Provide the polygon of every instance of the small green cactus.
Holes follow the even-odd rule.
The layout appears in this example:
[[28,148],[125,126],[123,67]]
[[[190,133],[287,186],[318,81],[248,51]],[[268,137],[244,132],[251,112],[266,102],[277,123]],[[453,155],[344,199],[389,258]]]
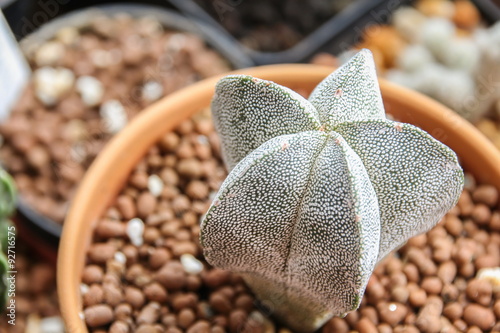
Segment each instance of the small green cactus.
[[13,212],[15,208],[17,192],[14,185],[14,181],[10,175],[5,170],[0,167],[0,308],[0,312],[5,309],[5,305],[8,300],[8,292],[6,276],[7,276],[7,272],[11,270],[9,266],[6,254],[8,246],[9,232],[12,233],[14,229],[12,222],[8,218]]
[[223,158],[230,173],[222,185],[202,223],[200,239],[207,261],[214,266],[240,273],[262,303],[267,306],[271,314],[294,330],[304,332],[315,330],[333,315],[342,316],[358,307],[375,265],[392,250],[401,246],[411,237],[430,230],[457,201],[463,186],[463,174],[454,152],[418,128],[386,119],[372,55],[368,50],[363,50],[318,85],[307,100],[289,89],[270,82],[242,75],[224,77],[217,85],[212,107],[214,122],[221,139]]

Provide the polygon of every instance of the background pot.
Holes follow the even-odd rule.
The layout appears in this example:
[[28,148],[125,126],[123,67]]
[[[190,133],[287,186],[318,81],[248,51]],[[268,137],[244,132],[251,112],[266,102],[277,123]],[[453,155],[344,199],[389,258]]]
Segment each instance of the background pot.
[[[93,229],[99,217],[115,197],[135,165],[153,144],[159,140],[163,134],[173,129],[182,121],[209,105],[214,91],[215,84],[220,77],[215,77],[197,83],[172,94],[151,106],[138,116],[120,133],[111,140],[89,169],[78,190],[65,223],[59,251],[57,280],[61,310],[69,331],[86,332],[86,326],[79,316],[82,307],[80,293],[81,276],[87,248],[91,242]],[[457,152],[464,168],[475,176],[479,182],[491,184],[500,190],[500,154],[488,140],[471,125],[450,110],[438,103],[424,96],[409,90],[381,80],[381,88],[387,112],[404,122],[412,123],[424,129]],[[246,69],[239,72],[270,80],[294,89],[298,88],[309,92],[326,76],[334,70],[329,67],[306,65],[275,65]]]
[[[146,17],[153,17],[165,27],[174,30],[195,34],[212,46],[215,50],[231,63],[233,68],[240,68],[248,64],[237,57],[230,45],[226,45],[222,42],[217,42],[217,34],[208,27],[206,29],[203,24],[197,24],[170,10],[158,7],[134,4],[116,4],[89,8],[61,16],[43,25],[40,29],[24,38],[20,43],[24,51],[28,53],[37,49],[48,40],[52,39],[61,28],[68,27],[83,27],[97,15],[106,14],[127,13],[135,18]],[[50,260],[55,263],[58,244],[63,226],[38,212],[21,198],[18,202],[16,219],[20,236],[24,241],[34,247],[41,256]]]

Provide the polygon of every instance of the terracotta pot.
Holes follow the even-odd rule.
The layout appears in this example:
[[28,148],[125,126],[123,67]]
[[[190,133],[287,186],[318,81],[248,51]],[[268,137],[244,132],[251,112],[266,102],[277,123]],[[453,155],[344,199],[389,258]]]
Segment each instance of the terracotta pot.
[[[133,168],[151,146],[157,142],[165,133],[173,129],[183,120],[209,105],[214,91],[215,82],[221,77],[212,77],[172,94],[151,106],[138,116],[121,132],[112,139],[91,166],[81,184],[65,222],[59,249],[58,268],[58,290],[62,315],[70,332],[87,332],[85,324],[78,315],[82,310],[80,291],[81,275],[85,260],[86,250],[91,243],[93,229],[99,217],[113,200]],[[470,124],[442,105],[420,94],[381,80],[380,84],[387,112],[391,114],[401,121],[411,123],[420,127],[450,147],[458,154],[464,169],[474,174],[480,183],[494,184],[500,191],[500,154],[492,144],[477,130]],[[263,79],[267,79],[294,89],[312,90],[322,79],[334,70],[329,67],[295,64],[297,65],[275,65],[245,69],[234,72],[249,74]]]

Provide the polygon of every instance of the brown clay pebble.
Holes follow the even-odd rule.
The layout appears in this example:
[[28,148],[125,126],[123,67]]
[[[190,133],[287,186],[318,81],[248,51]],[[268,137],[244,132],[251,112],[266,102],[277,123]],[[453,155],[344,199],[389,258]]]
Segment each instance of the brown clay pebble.
[[144,294],[146,298],[150,301],[154,301],[160,303],[160,304],[164,303],[167,299],[167,292],[161,284],[154,282],[144,287]]
[[142,324],[142,323],[147,324],[152,324],[158,320],[160,315],[160,307],[159,303],[153,302],[152,302],[144,306],[140,312],[137,317],[137,323]]
[[494,305],[493,310],[494,308],[494,312],[498,320],[499,318],[500,320],[500,300],[497,300]]
[[211,288],[216,288],[225,284],[229,282],[230,274],[228,271],[223,270],[215,268],[214,268],[205,273],[202,277],[203,280],[205,284]]
[[129,331],[129,327],[127,323],[123,321],[116,321],[110,326],[109,333],[128,333]]
[[453,321],[462,317],[463,311],[463,307],[461,304],[454,302],[455,303],[450,303],[445,306],[443,310],[443,314],[448,318]]
[[186,275],[181,264],[178,262],[171,261],[173,262],[167,262],[156,274],[155,279],[163,285],[168,290],[176,290],[180,289],[185,286],[186,280]]
[[119,320],[127,320],[131,315],[133,310],[132,309],[131,305],[127,303],[122,303],[115,307],[114,311],[115,315],[115,319],[116,318]]
[[120,195],[117,199],[116,203],[117,207],[121,214],[122,214],[123,218],[128,220],[134,218],[136,215],[136,208],[135,204],[133,200],[130,196],[124,195]]
[[381,303],[376,307],[380,315],[381,320],[391,325],[391,326],[395,326],[403,321],[408,311],[407,307],[403,304],[394,302],[395,303]]
[[374,323],[367,318],[365,317],[360,319],[356,326],[356,328],[359,332],[360,333],[366,333],[375,332],[378,330],[377,329]]
[[487,225],[491,217],[491,212],[489,208],[489,207],[484,204],[478,204],[476,205],[475,205],[471,215],[473,220],[479,225]]
[[89,255],[90,260],[96,263],[102,264],[113,257],[116,251],[116,247],[113,244],[109,243],[94,243],[90,248],[88,252],[88,257]]
[[452,19],[455,24],[459,27],[465,29],[472,29],[478,25],[481,19],[480,14],[476,8],[473,3],[468,0],[458,0],[454,3],[455,7],[454,13]]
[[203,199],[207,197],[209,192],[209,190],[205,183],[203,181],[193,180],[187,185],[186,189],[186,193],[190,198],[195,199]]
[[395,286],[391,291],[391,296],[394,301],[401,303],[406,303],[408,300],[409,296],[409,292],[406,286]]
[[84,268],[82,275],[82,282],[89,285],[93,283],[98,283],[102,281],[103,277],[103,271],[101,267],[96,265],[89,265],[85,267]]
[[104,299],[106,303],[114,307],[121,303],[123,299],[123,295],[121,289],[116,286],[113,284],[105,284],[103,288],[104,294]]
[[104,299],[104,291],[101,285],[97,284],[92,284],[89,288],[86,293],[83,294],[83,301],[84,305],[89,306],[95,305],[101,303]]
[[437,277],[436,276],[432,277],[425,277],[422,282],[422,289],[426,291],[427,294],[433,294],[438,295],[442,290],[443,284],[441,280]]
[[230,312],[232,308],[232,305],[230,301],[226,296],[219,292],[220,293],[214,293],[210,295],[209,303],[212,308],[219,313],[226,314]]
[[145,299],[144,295],[140,289],[130,286],[125,288],[125,298],[126,302],[136,309],[140,309],[143,305],[145,301]]
[[443,307],[443,303],[441,299],[436,296],[429,296],[426,301],[425,305],[420,309],[415,325],[423,332],[438,332],[441,326],[440,321],[440,316],[442,312]]
[[210,333],[210,326],[208,322],[204,321],[198,321],[190,327],[186,332],[189,333]]
[[466,290],[466,294],[469,299],[481,305],[485,306],[489,306],[491,302],[493,290],[491,283],[485,280],[479,279],[473,279],[468,282]]
[[450,283],[455,279],[457,272],[457,268],[454,262],[452,260],[441,263],[438,269],[437,275],[441,280],[444,284]]
[[106,239],[117,237],[123,237],[125,234],[125,225],[117,221],[105,220],[98,223],[98,224],[95,229],[95,234],[99,237]]
[[419,288],[410,292],[409,297],[409,302],[412,306],[416,307],[420,307],[424,305],[426,301],[427,297],[425,290]]
[[463,318],[467,324],[476,326],[480,328],[481,330],[485,331],[491,329],[495,323],[495,316],[491,308],[484,307],[480,305],[476,304],[469,304],[464,308]]
[[349,331],[349,326],[345,320],[341,318],[335,317],[334,317],[323,326],[322,332],[325,333],[339,332],[340,333],[348,333]]
[[193,324],[196,318],[195,314],[192,309],[184,309],[179,312],[179,313],[177,317],[177,322],[180,327],[184,329],[186,329]]
[[144,325],[140,325],[135,331],[135,333],[161,333],[162,331],[162,330],[153,325],[149,324],[142,324]]
[[137,200],[137,212],[140,217],[146,217],[153,213],[156,207],[157,203],[156,198],[149,192],[144,192],[139,195],[139,196]]
[[90,327],[97,327],[109,324],[114,318],[113,309],[108,305],[102,304],[98,304],[100,305],[95,305],[88,307],[84,309],[84,315],[86,324]]

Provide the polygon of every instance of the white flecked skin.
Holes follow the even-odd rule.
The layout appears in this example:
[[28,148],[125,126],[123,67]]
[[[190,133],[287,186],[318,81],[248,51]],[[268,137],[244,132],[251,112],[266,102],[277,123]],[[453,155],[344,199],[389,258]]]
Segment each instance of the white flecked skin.
[[386,120],[371,51],[363,50],[318,85],[308,100],[277,84],[243,75],[225,77],[218,83],[212,106],[215,125],[220,136],[225,163],[231,172],[223,184],[201,225],[201,242],[207,261],[214,266],[241,273],[259,299],[272,304],[274,315],[296,331],[313,331],[333,315],[343,315],[358,307],[370,276],[377,262],[412,236],[430,230],[457,201],[463,186],[463,174],[454,152],[417,127]]

